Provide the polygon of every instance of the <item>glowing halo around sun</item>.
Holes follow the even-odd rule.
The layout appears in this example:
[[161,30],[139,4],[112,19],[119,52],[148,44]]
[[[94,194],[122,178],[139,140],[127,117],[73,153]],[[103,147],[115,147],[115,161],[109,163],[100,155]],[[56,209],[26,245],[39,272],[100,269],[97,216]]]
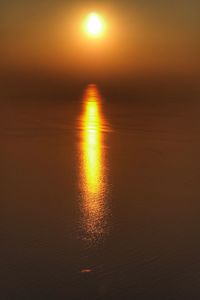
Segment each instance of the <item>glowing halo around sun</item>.
[[104,26],[104,22],[101,16],[98,14],[94,12],[88,15],[86,22],[86,31],[89,36],[96,38],[100,37],[103,34],[105,25]]

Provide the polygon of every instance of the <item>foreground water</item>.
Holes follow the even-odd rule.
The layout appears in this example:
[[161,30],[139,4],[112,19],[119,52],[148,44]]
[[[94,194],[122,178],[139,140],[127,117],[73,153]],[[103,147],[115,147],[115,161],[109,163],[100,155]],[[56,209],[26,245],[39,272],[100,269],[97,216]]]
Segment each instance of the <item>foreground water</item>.
[[200,163],[199,159],[200,147],[200,122],[199,118],[200,106],[197,100],[175,98],[138,101],[124,96],[119,100],[103,98],[97,87],[92,84],[86,88],[83,98],[75,101],[6,101],[2,108],[1,145],[1,203],[0,218],[1,245],[0,254],[1,266],[0,299],[81,299],[200,299],[200,244],[199,240],[200,228],[199,210],[200,206]]

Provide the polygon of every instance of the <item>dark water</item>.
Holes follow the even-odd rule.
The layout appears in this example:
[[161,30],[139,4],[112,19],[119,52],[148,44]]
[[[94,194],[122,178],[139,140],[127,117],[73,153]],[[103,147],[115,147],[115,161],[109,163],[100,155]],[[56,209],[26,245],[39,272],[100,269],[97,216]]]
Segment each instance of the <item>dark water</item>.
[[1,185],[0,234],[1,238],[0,259],[0,299],[24,300],[49,299],[200,299],[200,186],[200,138],[200,104],[195,97],[181,98],[174,97],[139,100],[122,95],[120,99],[102,99],[96,86],[89,86],[82,99],[55,101],[3,101],[1,112],[1,147],[0,151],[1,173]]

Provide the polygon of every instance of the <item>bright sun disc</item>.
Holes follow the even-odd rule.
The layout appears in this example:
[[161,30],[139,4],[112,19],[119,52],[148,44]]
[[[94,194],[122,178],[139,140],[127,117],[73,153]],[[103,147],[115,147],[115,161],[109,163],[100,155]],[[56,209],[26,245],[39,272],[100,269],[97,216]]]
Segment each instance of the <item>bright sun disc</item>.
[[86,31],[87,29],[88,34],[94,37],[96,37],[100,36],[103,32],[103,22],[101,18],[98,14],[94,13],[91,13],[88,17],[86,27]]

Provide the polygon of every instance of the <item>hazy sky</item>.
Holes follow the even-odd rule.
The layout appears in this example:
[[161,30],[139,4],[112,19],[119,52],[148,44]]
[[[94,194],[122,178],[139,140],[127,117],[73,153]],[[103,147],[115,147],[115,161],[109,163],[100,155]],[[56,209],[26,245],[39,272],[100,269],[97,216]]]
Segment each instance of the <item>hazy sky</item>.
[[[5,68],[35,68],[52,71],[65,72],[75,77],[80,76],[98,74],[105,76],[116,75],[126,76],[149,72],[177,72],[194,73],[200,70],[200,61],[199,57],[200,49],[200,0],[171,0],[167,1],[159,0],[122,1],[118,0],[112,1],[94,1],[34,0],[0,0],[0,53],[1,65]],[[86,15],[92,11],[96,11],[102,14],[107,24],[107,29],[104,37],[97,41],[93,41],[86,36],[81,28]]]

